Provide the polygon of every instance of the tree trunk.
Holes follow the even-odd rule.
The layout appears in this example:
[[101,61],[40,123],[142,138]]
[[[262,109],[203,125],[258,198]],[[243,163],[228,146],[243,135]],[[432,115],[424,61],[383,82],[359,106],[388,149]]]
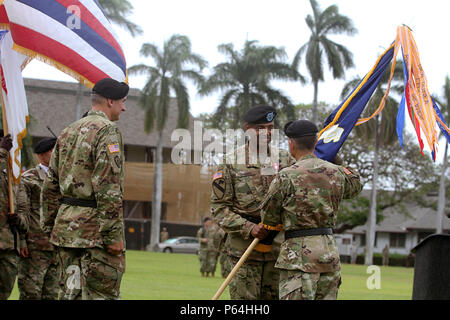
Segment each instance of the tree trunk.
[[437,216],[436,229],[436,233],[439,234],[443,233],[443,220],[446,201],[446,192],[445,194],[446,188],[445,189],[446,183],[446,177],[448,150],[448,143],[446,143],[444,156],[443,165],[440,181],[439,196],[438,205]]
[[373,167],[373,173],[372,190],[371,195],[369,216],[367,221],[366,240],[366,246],[365,265],[373,265],[373,255],[374,251],[376,230],[377,202],[377,185],[379,165],[379,161],[378,157],[379,151],[379,119],[378,115],[375,119],[375,147]]
[[314,87],[314,91],[313,110],[313,117],[312,122],[318,126],[319,128],[320,126],[318,118],[318,81],[316,81],[313,83]]
[[161,214],[162,192],[162,155],[163,144],[162,139],[162,131],[160,131],[159,134],[157,146],[156,151],[153,189],[152,196],[152,209],[151,232],[150,247],[152,251],[157,251],[157,245],[159,244],[160,226]]

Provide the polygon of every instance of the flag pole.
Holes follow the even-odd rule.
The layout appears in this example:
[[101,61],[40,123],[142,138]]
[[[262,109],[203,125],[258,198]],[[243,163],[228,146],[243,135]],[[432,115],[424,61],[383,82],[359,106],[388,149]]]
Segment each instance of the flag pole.
[[213,300],[217,300],[221,295],[232,279],[247,259],[250,254],[259,242],[259,238],[255,238],[237,263],[232,270],[217,292],[212,299]]
[[[7,171],[8,183],[9,199],[10,213],[14,213],[15,210],[14,205],[14,201],[12,185],[12,181],[11,160],[10,152],[8,151]],[[3,125],[4,135],[5,137],[8,133],[8,125],[6,115],[5,105],[3,95],[3,90],[0,89],[1,93],[2,113],[2,119]]]

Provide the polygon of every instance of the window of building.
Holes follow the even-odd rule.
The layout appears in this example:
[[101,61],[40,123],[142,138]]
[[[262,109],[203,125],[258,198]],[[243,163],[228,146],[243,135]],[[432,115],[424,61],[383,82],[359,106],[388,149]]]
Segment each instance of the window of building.
[[402,233],[391,233],[389,234],[390,240],[390,247],[393,248],[405,248],[406,240],[406,234]]
[[[361,247],[366,246],[366,234],[361,234],[361,238],[360,245]],[[374,247],[377,247],[378,233],[375,233],[375,238]]]
[[419,232],[418,235],[418,243],[419,243],[429,236],[433,234],[432,232]]

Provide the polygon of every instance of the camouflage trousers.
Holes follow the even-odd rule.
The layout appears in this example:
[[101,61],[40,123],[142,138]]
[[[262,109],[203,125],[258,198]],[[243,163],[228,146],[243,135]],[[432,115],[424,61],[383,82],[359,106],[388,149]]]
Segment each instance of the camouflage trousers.
[[125,255],[115,256],[108,254],[105,250],[97,248],[67,248],[59,247],[58,252],[58,258],[61,270],[61,274],[60,283],[61,291],[59,296],[60,300],[120,300],[120,286],[123,274],[125,270]]
[[229,274],[231,272],[232,268],[233,267],[229,257],[226,253],[221,253],[219,259],[221,267],[221,274],[223,278],[226,278]]
[[280,300],[337,300],[338,290],[341,283],[341,272],[339,271],[328,273],[306,273],[299,270],[286,270],[282,269],[280,275],[280,283],[279,290]]
[[[268,261],[264,262],[260,261],[246,261],[232,279],[229,285],[230,296],[231,300],[278,300],[279,278],[279,270],[274,267],[276,261]],[[239,260],[238,258],[230,256],[231,267],[233,268]]]
[[29,250],[29,257],[25,258],[20,258],[18,274],[18,285],[20,296],[20,300],[58,300],[59,282],[59,273],[56,255],[56,251],[51,251]]
[[13,250],[0,250],[0,300],[7,300],[10,296],[13,289],[17,274],[19,259],[18,254]]
[[198,257],[200,262],[200,272],[203,273],[215,273],[218,257],[218,252],[207,250],[200,250],[199,253]]

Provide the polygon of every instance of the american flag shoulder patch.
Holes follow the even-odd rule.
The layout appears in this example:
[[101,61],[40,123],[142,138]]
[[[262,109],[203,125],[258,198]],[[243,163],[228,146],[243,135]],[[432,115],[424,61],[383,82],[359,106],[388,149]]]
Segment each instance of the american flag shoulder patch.
[[120,150],[119,144],[110,144],[112,145],[108,145],[108,149],[111,154],[113,153],[117,153],[121,151]]
[[213,180],[215,180],[219,179],[223,177],[223,175],[222,171],[218,171],[217,174],[216,172],[213,178]]
[[343,168],[344,172],[348,175],[351,175],[353,173],[351,171],[344,167]]

